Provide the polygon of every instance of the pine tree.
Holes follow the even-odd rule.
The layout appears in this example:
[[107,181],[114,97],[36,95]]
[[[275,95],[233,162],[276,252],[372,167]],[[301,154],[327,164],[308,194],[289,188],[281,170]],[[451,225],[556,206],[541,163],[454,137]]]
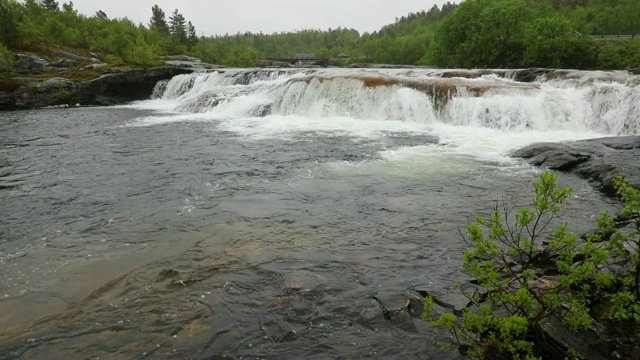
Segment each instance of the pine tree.
[[195,28],[192,24],[190,20],[187,25],[187,41],[189,48],[190,48],[196,44],[198,40]]
[[151,8],[152,12],[152,15],[149,27],[151,30],[155,30],[163,34],[169,35],[169,27],[167,23],[164,11],[156,4]]
[[170,18],[169,30],[174,40],[174,43],[181,44],[186,43],[187,37],[186,24],[185,19],[183,15],[179,13],[178,9],[175,9]]
[[107,15],[104,11],[100,10],[99,10],[95,13],[94,17],[104,20],[108,20],[108,16]]
[[58,11],[59,9],[59,5],[57,1],[53,0],[41,0],[41,5],[45,8],[50,11]]

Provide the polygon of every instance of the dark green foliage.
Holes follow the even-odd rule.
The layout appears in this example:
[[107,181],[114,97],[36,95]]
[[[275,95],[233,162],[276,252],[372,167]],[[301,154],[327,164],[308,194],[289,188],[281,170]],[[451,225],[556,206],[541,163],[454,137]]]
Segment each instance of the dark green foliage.
[[[535,66],[615,69],[640,66],[640,40],[609,40],[591,39],[588,34],[632,34],[640,31],[640,1],[630,0],[467,0],[458,5],[449,3],[397,18],[395,23],[381,27],[379,31],[361,34],[354,29],[344,28],[321,30],[307,29],[295,32],[270,34],[248,32],[222,36],[198,37],[194,26],[176,8],[168,22],[163,10],[157,5],[152,6],[149,27],[137,26],[127,19],[109,19],[102,10],[89,17],[77,13],[71,2],[59,4],[51,0],[0,0],[0,43],[9,49],[37,49],[43,44],[50,46],[59,45],[99,52],[119,58],[147,58],[150,50],[154,57],[176,53],[184,53],[200,57],[205,61],[227,65],[254,65],[253,60],[266,58],[289,59],[300,53],[313,53],[319,58],[337,58],[339,54],[347,54],[350,58],[341,62],[359,62],[460,67],[512,67]],[[134,50],[141,38],[146,46]]]
[[173,39],[174,43],[181,44],[185,44],[187,39],[187,35],[186,22],[184,17],[176,8],[168,20],[170,20],[169,25],[169,32]]
[[18,40],[18,26],[21,17],[20,12],[20,5],[13,0],[0,0],[0,44],[10,48],[16,47]]
[[[490,219],[479,218],[467,228],[470,247],[464,254],[463,271],[477,280],[483,291],[468,296],[472,305],[463,309],[460,319],[449,313],[434,316],[435,307],[433,298],[427,298],[423,318],[452,332],[458,345],[462,345],[467,357],[479,359],[533,359],[540,355],[538,348],[543,324],[559,319],[569,330],[576,331],[591,327],[595,313],[593,305],[600,304],[618,325],[640,324],[640,192],[624,179],[616,178],[614,183],[624,205],[617,222],[604,211],[595,221],[599,231],[588,235],[580,242],[577,236],[569,233],[567,223],[555,221],[561,206],[572,193],[570,188],[557,188],[557,175],[547,172],[540,175],[540,182],[534,183],[535,195],[531,208],[522,208],[513,213],[497,206]],[[614,276],[610,267],[623,268],[623,275]],[[580,355],[578,351],[570,349],[569,353],[575,358]],[[620,220],[632,225],[621,230]],[[624,334],[631,338],[639,334]],[[620,328],[635,329],[632,326]]]
[[100,10],[98,10],[95,14],[94,16],[99,19],[104,20],[108,20],[108,16],[107,15],[104,11]]
[[191,21],[188,21],[187,26],[187,43],[190,50],[198,41],[198,40],[195,28],[192,24]]
[[526,49],[524,56],[524,66],[552,67],[582,67],[578,62],[589,56],[593,57],[594,51],[590,45],[592,41],[585,37],[578,35],[573,29],[569,20],[560,15],[553,15],[551,16],[538,18],[532,21],[527,27],[525,38]]
[[151,8],[152,12],[152,16],[148,27],[152,30],[158,31],[159,33],[167,35],[169,34],[169,27],[167,23],[165,13],[158,5],[155,5]]
[[49,11],[58,11],[59,9],[59,5],[57,1],[51,0],[41,0],[41,3],[43,7]]

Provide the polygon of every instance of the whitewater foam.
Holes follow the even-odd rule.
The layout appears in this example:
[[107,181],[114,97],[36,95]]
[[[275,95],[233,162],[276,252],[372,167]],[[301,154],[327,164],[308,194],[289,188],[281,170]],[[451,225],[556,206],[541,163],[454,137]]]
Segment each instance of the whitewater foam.
[[390,132],[433,134],[441,139],[441,146],[458,155],[464,154],[500,163],[509,162],[508,153],[514,149],[533,142],[575,140],[610,135],[632,135],[640,133],[640,81],[625,72],[599,72],[567,71],[554,77],[542,77],[533,83],[520,83],[510,79],[507,72],[483,73],[464,70],[468,77],[443,78],[444,71],[431,69],[275,69],[227,69],[218,72],[181,75],[156,88],[156,99],[132,104],[133,107],[160,110],[161,116],[138,119],[131,126],[146,126],[171,122],[212,121],[220,130],[231,131],[252,138],[287,138],[315,132],[336,133],[355,137],[372,138],[381,137]]

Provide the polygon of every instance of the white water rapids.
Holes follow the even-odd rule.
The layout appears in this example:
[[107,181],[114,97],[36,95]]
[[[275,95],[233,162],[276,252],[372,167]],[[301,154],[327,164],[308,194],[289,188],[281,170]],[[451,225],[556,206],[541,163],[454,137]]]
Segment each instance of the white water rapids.
[[516,72],[498,71],[488,72],[460,71],[463,77],[443,77],[446,71],[427,69],[289,69],[283,70],[225,69],[219,71],[178,76],[167,82],[159,83],[155,90],[154,100],[137,103],[133,107],[162,110],[165,114],[136,120],[132,125],[139,126],[188,121],[220,121],[220,129],[258,138],[272,137],[287,138],[296,134],[312,132],[345,133],[352,136],[369,138],[397,132],[436,135],[445,148],[403,148],[381,155],[405,158],[431,151],[452,153],[505,163],[509,161],[507,156],[510,151],[533,142],[575,140],[605,136],[632,135],[640,133],[640,78],[621,71],[609,72],[564,71],[554,72],[531,83],[517,82],[510,77]]

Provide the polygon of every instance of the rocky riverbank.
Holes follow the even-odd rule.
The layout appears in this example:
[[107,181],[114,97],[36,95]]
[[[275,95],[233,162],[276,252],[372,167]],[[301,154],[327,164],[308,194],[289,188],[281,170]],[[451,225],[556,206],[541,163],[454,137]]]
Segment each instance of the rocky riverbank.
[[[530,145],[514,152],[512,156],[525,159],[532,165],[577,175],[592,182],[597,188],[609,195],[615,195],[613,180],[617,175],[625,177],[635,184],[635,188],[640,188],[640,136],[627,136],[625,137],[610,137],[563,143],[539,143]],[[603,313],[601,301],[590,302],[591,325],[588,329],[575,332],[556,318],[550,318],[534,329],[532,339],[537,354],[544,354],[544,359],[561,359],[574,358],[569,349],[581,354],[582,358],[595,360],[616,359],[636,359],[640,349],[640,342],[637,331],[632,328],[621,328],[620,324],[629,324],[613,316]],[[479,299],[487,299],[487,289],[477,285],[475,278],[459,285],[462,291],[443,290],[433,286],[419,287],[413,289],[422,296],[430,296],[439,307],[438,312],[449,311],[460,317],[464,308],[476,309],[480,305],[491,305],[487,302],[474,303],[469,295],[477,295]],[[539,254],[547,259],[532,267],[538,278],[530,283],[528,287],[545,289],[559,283],[554,251],[547,248],[540,248]],[[639,222],[636,218],[621,215],[614,218],[613,226],[625,233],[633,232]],[[627,264],[628,259],[624,256],[619,255],[611,260],[612,266],[607,266],[597,271],[612,272],[616,277],[625,272],[619,264]],[[607,248],[603,245],[611,234],[603,234],[603,241],[595,245],[599,248]],[[583,257],[576,256],[574,266],[580,266]],[[510,270],[522,268],[515,260]],[[503,269],[506,278],[515,276]],[[585,239],[587,235],[583,234],[580,238]]]
[[539,143],[530,145],[514,152],[513,157],[526,159],[532,165],[574,174],[593,182],[595,186],[606,193],[611,195],[615,193],[612,180],[617,176],[627,177],[638,189],[640,185],[640,136],[625,136],[623,137],[609,137],[565,143]]
[[11,69],[0,69],[2,71],[20,75],[0,79],[0,110],[9,110],[28,109],[66,105],[113,105],[131,101],[147,99],[151,96],[154,87],[158,81],[169,79],[177,75],[218,68],[213,65],[206,64],[195,58],[183,56],[174,56],[163,58],[164,65],[145,69],[122,66],[114,67],[94,57],[89,58],[73,54],[53,51],[56,60],[47,60],[41,56],[19,54],[15,63]]

